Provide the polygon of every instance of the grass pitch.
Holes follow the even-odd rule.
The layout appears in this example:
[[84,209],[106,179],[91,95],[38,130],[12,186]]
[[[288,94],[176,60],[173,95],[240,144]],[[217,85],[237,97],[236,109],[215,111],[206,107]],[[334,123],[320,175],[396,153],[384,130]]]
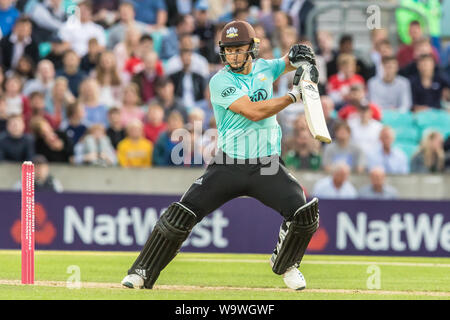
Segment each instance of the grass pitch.
[[[217,254],[180,253],[162,273],[153,290],[132,290],[120,287],[120,282],[138,253],[118,252],[72,252],[36,251],[36,285],[20,285],[20,251],[0,251],[0,299],[141,299],[164,300],[279,300],[326,299],[439,299],[450,300],[450,258],[415,258],[306,255],[300,268],[307,281],[307,289],[297,292],[286,288],[281,276],[277,276],[272,272],[268,262],[269,255]],[[81,288],[73,288],[77,277],[81,280]],[[379,279],[378,286],[376,282],[370,280]]]

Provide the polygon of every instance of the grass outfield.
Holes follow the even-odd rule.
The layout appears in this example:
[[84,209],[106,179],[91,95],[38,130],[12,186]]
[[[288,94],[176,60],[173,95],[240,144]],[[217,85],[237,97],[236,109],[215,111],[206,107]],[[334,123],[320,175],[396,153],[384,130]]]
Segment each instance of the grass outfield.
[[[36,284],[32,286],[20,285],[20,251],[0,251],[0,299],[108,299],[203,300],[266,299],[270,300],[321,299],[443,299],[450,300],[450,258],[415,258],[306,255],[300,269],[307,280],[307,289],[302,291],[293,291],[286,288],[281,277],[274,274],[268,263],[269,255],[217,254],[180,253],[162,273],[153,290],[133,290],[122,288],[120,282],[131,264],[137,256],[137,253],[113,252],[70,252],[36,251]],[[65,284],[71,275],[67,271],[69,266],[79,266],[82,289],[68,289]],[[381,284],[380,289],[368,289],[366,284],[369,276],[368,269],[373,264],[379,267]]]

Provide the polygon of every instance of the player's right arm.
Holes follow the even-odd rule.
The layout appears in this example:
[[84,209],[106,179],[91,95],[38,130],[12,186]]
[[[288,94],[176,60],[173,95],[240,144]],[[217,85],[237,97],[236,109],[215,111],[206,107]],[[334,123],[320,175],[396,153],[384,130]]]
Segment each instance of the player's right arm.
[[248,96],[243,96],[235,101],[229,107],[230,110],[243,116],[252,121],[259,121],[270,117],[276,114],[285,108],[292,103],[293,103],[293,99],[288,95],[280,97],[256,102],[252,102]]

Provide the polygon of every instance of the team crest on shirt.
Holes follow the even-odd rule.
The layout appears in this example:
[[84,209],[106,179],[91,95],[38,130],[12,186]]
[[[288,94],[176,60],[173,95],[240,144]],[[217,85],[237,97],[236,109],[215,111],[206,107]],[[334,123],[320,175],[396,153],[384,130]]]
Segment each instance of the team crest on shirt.
[[234,38],[238,36],[238,29],[234,27],[230,27],[230,28],[226,30],[226,38]]
[[267,99],[268,95],[267,91],[264,89],[259,89],[255,91],[250,98],[250,99],[252,102],[256,102],[260,101],[265,100]]
[[263,81],[267,80],[267,78],[264,74],[260,74],[257,76],[258,80]]

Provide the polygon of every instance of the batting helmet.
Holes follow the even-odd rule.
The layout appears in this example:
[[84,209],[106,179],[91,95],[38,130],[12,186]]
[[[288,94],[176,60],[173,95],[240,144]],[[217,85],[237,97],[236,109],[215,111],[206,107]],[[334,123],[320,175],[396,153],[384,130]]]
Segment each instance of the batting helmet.
[[[256,59],[258,55],[259,47],[260,40],[256,37],[256,33],[252,26],[248,22],[242,21],[232,21],[224,26],[221,33],[221,38],[219,42],[220,51],[220,55],[221,61],[225,64],[229,64],[226,60],[225,47],[232,47],[245,45],[250,44],[249,50],[246,53],[250,55],[254,59]],[[243,70],[248,59],[248,55],[245,61],[242,66],[238,68],[233,68],[230,66],[231,70],[238,72]]]

